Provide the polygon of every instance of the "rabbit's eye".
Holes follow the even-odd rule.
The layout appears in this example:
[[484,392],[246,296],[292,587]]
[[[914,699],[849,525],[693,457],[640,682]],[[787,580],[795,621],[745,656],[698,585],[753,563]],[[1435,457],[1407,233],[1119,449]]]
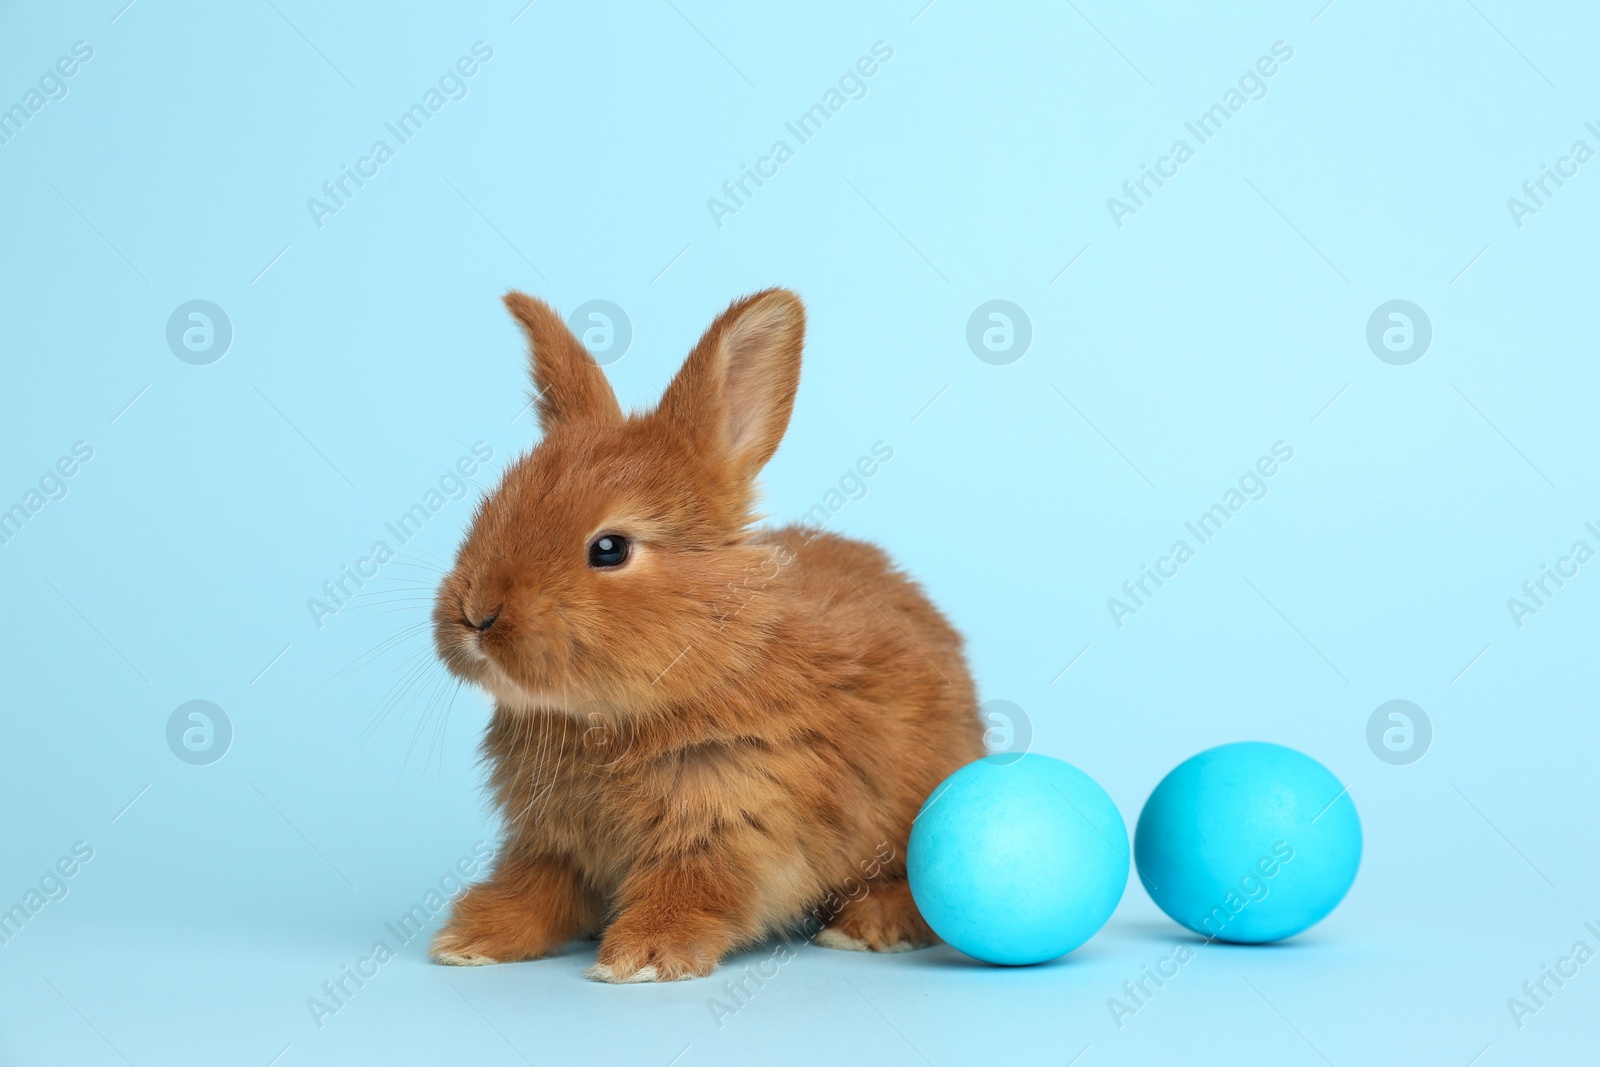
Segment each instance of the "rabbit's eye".
[[590,544],[588,552],[589,566],[597,568],[607,568],[620,566],[629,557],[629,540],[619,535],[607,534],[601,536]]

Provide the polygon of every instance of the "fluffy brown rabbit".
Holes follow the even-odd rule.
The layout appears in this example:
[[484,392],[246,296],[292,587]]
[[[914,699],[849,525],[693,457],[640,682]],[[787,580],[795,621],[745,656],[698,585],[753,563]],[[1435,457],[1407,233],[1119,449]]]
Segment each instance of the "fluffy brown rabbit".
[[507,468],[501,485],[481,506],[433,608],[436,646],[450,672],[487,690],[496,705],[483,747],[506,836],[492,873],[460,897],[430,951],[443,964],[486,964],[552,955],[576,937],[602,936],[591,977],[615,983],[705,976],[733,949],[800,926],[825,945],[883,952],[933,943],[905,882],[905,846],[919,805],[945,776],[984,753],[974,693],[957,632],[878,548],[808,528],[752,529],[755,478],[775,451],[790,419],[800,371],[805,311],[794,293],[773,288],[734,302],[701,338],[654,411],[625,416],[595,361],[550,306],[518,292],[504,299],[529,341],[542,443]]

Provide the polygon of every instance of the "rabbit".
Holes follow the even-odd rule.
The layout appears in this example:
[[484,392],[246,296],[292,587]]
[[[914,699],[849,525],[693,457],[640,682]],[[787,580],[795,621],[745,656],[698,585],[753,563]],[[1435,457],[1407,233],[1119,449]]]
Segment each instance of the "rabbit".
[[501,484],[480,505],[432,610],[436,649],[449,671],[492,696],[494,708],[482,749],[505,837],[491,872],[459,897],[429,949],[440,964],[475,965],[553,956],[576,938],[600,939],[590,978],[618,984],[706,977],[730,951],[801,930],[822,946],[898,952],[938,941],[915,907],[906,878],[905,848],[919,806],[946,776],[984,754],[982,727],[959,633],[879,548],[806,526],[754,529],[755,480],[786,432],[799,382],[806,312],[796,294],[770,288],[733,302],[700,338],[653,411],[624,415],[599,365],[549,305],[514,290],[503,301],[527,336],[541,443],[506,467]]

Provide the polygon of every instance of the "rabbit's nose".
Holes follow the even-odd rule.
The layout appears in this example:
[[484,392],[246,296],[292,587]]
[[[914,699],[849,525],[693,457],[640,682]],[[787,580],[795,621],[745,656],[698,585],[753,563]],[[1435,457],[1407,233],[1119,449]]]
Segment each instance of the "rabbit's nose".
[[491,629],[501,613],[501,607],[497,606],[476,620],[470,615],[464,613],[463,620],[468,626],[481,633]]

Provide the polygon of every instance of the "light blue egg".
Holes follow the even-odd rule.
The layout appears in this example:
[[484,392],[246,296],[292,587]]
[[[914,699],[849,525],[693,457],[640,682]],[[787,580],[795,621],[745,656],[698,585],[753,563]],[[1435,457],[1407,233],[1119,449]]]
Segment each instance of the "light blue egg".
[[1180,764],[1158,784],[1146,803],[1137,825],[1134,858],[1143,885],[1160,908],[1175,921],[1206,938],[1260,944],[1294,936],[1326,917],[1346,895],[1356,877],[1362,850],[1362,832],[1355,807],[1342,783],[1321,763],[1293,749],[1270,743],[1240,742],[1209,749]]
[[1129,871],[1128,840],[1123,820],[1108,794],[1084,772],[1055,758],[1031,754],[980,759],[951,775],[928,798],[913,825],[908,848],[908,876],[913,897],[924,918],[942,939],[966,954],[994,964],[1032,964],[1054,959],[1082,945],[1106,923],[1123,894]]

